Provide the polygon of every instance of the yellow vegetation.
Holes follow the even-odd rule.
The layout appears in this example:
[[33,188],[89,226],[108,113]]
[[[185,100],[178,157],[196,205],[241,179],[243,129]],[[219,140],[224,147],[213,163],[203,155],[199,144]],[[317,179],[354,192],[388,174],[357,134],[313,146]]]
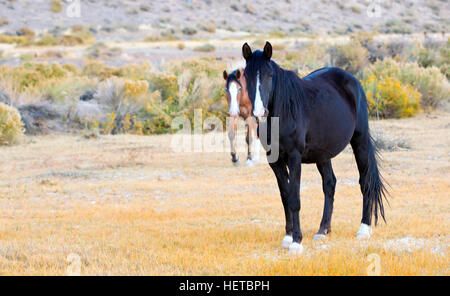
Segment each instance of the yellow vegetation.
[[377,80],[375,76],[371,76],[368,80],[363,82],[364,87],[366,90],[366,94],[369,107],[369,115],[384,118],[397,118],[410,117],[416,114],[420,109],[420,100],[421,94],[408,85],[404,85],[399,81],[390,77],[384,78],[386,79]]
[[0,102],[0,145],[11,145],[16,143],[24,133],[23,126],[19,112],[15,108]]
[[[87,140],[80,136],[56,136],[34,137],[16,147],[0,147],[0,274],[5,275],[64,275],[68,273],[70,253],[80,257],[81,275],[366,275],[371,261],[369,255],[380,256],[380,275],[450,275],[448,253],[450,220],[448,132],[449,115],[436,113],[431,118],[423,114],[408,119],[371,122],[372,130],[407,139],[413,149],[383,153],[383,174],[391,186],[390,206],[386,206],[387,224],[380,223],[369,242],[360,242],[354,239],[360,223],[362,202],[358,181],[358,171],[352,154],[348,149],[334,160],[333,165],[338,180],[331,234],[325,242],[312,242],[313,235],[318,230],[323,208],[323,196],[320,176],[314,165],[304,165],[302,172],[302,202],[301,219],[305,250],[304,256],[292,259],[280,245],[284,232],[284,215],[275,178],[268,165],[264,163],[252,168],[231,166],[229,153],[173,153],[170,147],[171,135],[139,137],[131,135],[103,136]],[[402,244],[405,240],[413,243]]]

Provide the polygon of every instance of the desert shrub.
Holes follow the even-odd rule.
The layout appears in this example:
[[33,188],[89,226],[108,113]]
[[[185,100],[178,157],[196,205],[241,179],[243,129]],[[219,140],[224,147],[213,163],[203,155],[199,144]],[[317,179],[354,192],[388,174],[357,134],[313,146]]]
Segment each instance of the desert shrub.
[[209,43],[205,43],[207,44],[204,44],[200,46],[196,47],[193,49],[194,51],[203,52],[210,52],[215,51],[215,47],[211,44]]
[[22,27],[16,31],[16,34],[19,36],[26,36],[33,37],[35,36],[35,32],[31,29],[28,27]]
[[332,64],[338,67],[342,68],[351,73],[355,74],[359,72],[366,66],[368,62],[367,57],[368,57],[368,53],[367,49],[362,46],[358,41],[352,41],[346,44],[331,47],[330,52],[332,60]]
[[6,18],[2,17],[1,19],[0,17],[0,27],[3,26],[5,26],[9,24],[9,20]]
[[213,22],[209,22],[207,23],[203,23],[198,25],[200,29],[206,32],[211,33],[215,33],[216,31],[216,26]]
[[280,30],[276,29],[269,32],[269,37],[274,38],[282,38],[286,37],[286,33]]
[[82,45],[91,44],[95,43],[95,39],[88,27],[82,26],[73,26],[71,29],[71,33],[69,34],[63,35],[60,39],[59,37],[58,44],[60,45],[67,46],[71,46]]
[[430,67],[434,66],[440,69],[443,74],[449,79],[450,71],[450,39],[443,44],[438,44],[440,43],[434,44],[426,43],[422,46],[420,46],[417,55],[417,61],[420,66],[425,67]]
[[92,79],[85,77],[74,76],[67,79],[51,81],[43,88],[41,92],[44,98],[51,101],[56,102],[62,102],[78,98],[83,94],[86,89],[90,89],[94,87],[96,83],[96,79]]
[[188,27],[186,27],[182,29],[182,33],[185,35],[191,36],[197,34],[197,30],[194,28]]
[[94,96],[98,103],[105,108],[105,110],[108,114],[108,120],[103,125],[103,131],[106,133],[111,133],[115,134],[119,132],[127,132],[132,126],[127,126],[127,122],[140,110],[148,103],[148,82],[143,80],[135,81],[117,77],[112,77],[98,84],[96,92]]
[[63,8],[62,1],[60,0],[51,0],[50,6],[50,10],[55,13],[57,13],[61,12]]
[[389,77],[378,80],[375,76],[371,76],[368,80],[363,81],[363,87],[365,88],[369,110],[369,115],[378,118],[399,118],[410,117],[416,114],[420,109],[420,99],[421,95],[412,86],[402,84],[399,80]]
[[16,143],[24,133],[23,126],[20,115],[17,109],[13,107],[0,102],[0,145],[11,145]]
[[387,21],[381,29],[382,34],[383,33],[389,33],[404,34],[408,34],[412,33],[412,30],[409,24],[399,19],[392,19]]
[[438,68],[434,67],[423,68],[416,63],[401,63],[391,59],[386,59],[383,61],[378,61],[366,69],[363,74],[363,79],[366,80],[370,77],[374,76],[381,80],[390,77],[399,81],[403,84],[410,85],[416,90],[421,93],[421,106],[426,109],[435,108],[443,101],[449,99],[449,85],[446,77],[442,74]]
[[82,70],[83,75],[85,75],[89,77],[97,77],[102,80],[109,78],[113,76],[115,71],[115,68],[107,66],[101,63],[97,62],[89,62],[84,65],[84,66]]
[[375,42],[373,33],[363,32],[358,32],[358,33],[351,36],[351,39],[355,41],[355,42],[359,42],[362,46],[368,50],[368,56],[367,58],[370,63],[373,63],[378,60],[383,60],[388,54],[385,44],[380,42]]
[[405,150],[409,150],[412,148],[408,140],[390,133],[384,133],[383,134],[381,130],[372,130],[371,133],[374,141],[374,145],[377,150],[382,151],[392,151]]
[[25,37],[21,36],[13,36],[5,34],[0,34],[0,43],[12,44],[16,43],[17,44],[24,44],[25,42]]
[[2,34],[0,34],[0,43],[16,44],[23,45],[29,45],[33,43],[35,38],[35,32],[27,27],[22,27],[16,31],[16,35]]
[[300,72],[306,69],[317,69],[323,67],[329,63],[330,56],[325,47],[318,45],[314,43],[309,43],[295,50],[289,50],[274,52],[274,58],[280,60],[282,67]]
[[[171,132],[171,120],[178,116],[185,116],[192,120],[195,109],[202,109],[203,116],[214,116],[224,120],[227,112],[222,73],[226,66],[223,61],[219,61],[213,58],[198,58],[190,60],[166,63],[164,69],[156,70],[149,64],[135,65],[131,64],[119,68],[107,66],[97,62],[88,62],[80,69],[73,65],[26,63],[19,67],[0,66],[0,86],[6,89],[12,103],[22,103],[39,105],[45,99],[46,105],[57,108],[59,119],[72,128],[97,129],[103,133],[131,133],[142,134]],[[80,96],[87,90],[92,90],[95,94],[89,102],[80,101]],[[27,111],[30,116],[37,112],[31,106]],[[30,126],[39,121],[32,119]]]
[[35,42],[36,45],[43,46],[53,46],[58,44],[58,41],[53,35],[49,34],[43,34],[40,38],[40,39]]
[[164,133],[171,132],[171,125],[172,119],[178,116],[184,116],[190,119],[192,123],[195,109],[202,109],[202,114],[204,118],[214,116],[224,121],[226,114],[226,104],[221,73],[225,67],[224,63],[209,59],[195,59],[187,61],[171,63],[167,73],[159,73],[148,77],[150,93],[150,99],[143,111],[140,118],[142,123],[142,129],[144,134],[151,133]]
[[175,35],[175,31],[173,30],[168,30],[166,31],[161,32],[158,34],[154,34],[149,36],[144,39],[145,42],[149,42],[168,41],[172,41],[180,39]]
[[151,68],[151,64],[147,63],[136,65],[138,64],[128,64],[121,67],[115,70],[113,73],[116,76],[127,78],[135,80],[143,80],[150,75]]
[[36,90],[37,91],[42,90],[47,83],[51,81],[62,79],[67,77],[67,72],[64,68],[57,64],[30,63],[26,63],[18,67],[0,66],[0,78],[13,81],[15,86],[19,92]]

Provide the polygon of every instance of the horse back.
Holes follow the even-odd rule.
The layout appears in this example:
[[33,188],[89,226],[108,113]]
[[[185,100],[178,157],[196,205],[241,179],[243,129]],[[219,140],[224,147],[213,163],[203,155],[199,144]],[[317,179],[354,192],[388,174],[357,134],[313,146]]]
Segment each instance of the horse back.
[[315,86],[320,88],[327,87],[331,87],[333,88],[342,95],[342,97],[346,99],[352,108],[352,110],[356,115],[360,108],[361,100],[361,86],[358,80],[350,73],[342,69],[335,67],[326,67],[317,70],[304,77],[303,80],[308,81]]

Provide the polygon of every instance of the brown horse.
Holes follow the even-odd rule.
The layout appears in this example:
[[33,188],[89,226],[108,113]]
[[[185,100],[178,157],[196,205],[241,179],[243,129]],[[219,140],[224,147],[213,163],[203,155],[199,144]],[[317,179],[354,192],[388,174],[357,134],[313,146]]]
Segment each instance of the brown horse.
[[255,118],[252,115],[252,105],[247,90],[247,86],[245,78],[243,74],[244,70],[242,69],[238,69],[229,74],[225,71],[223,72],[223,76],[226,82],[225,87],[227,101],[229,106],[230,124],[228,134],[230,140],[232,161],[233,165],[238,166],[240,163],[240,159],[236,152],[236,141],[237,125],[239,117],[243,118],[246,123],[247,131],[246,140],[248,147],[248,151],[246,165],[251,166],[259,161],[260,142],[257,136],[257,131],[258,125]]

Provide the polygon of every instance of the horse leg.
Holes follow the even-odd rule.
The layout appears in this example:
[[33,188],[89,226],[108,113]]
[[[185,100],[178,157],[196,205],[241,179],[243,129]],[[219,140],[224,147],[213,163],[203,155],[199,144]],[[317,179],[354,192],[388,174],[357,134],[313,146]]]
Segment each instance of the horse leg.
[[248,120],[250,117],[246,119],[247,126],[246,135],[246,141],[248,149],[246,164],[247,167],[253,166],[253,160],[252,162],[253,157],[252,148],[253,139],[251,133],[251,120]]
[[258,131],[257,133],[258,127],[258,123],[257,123],[255,118],[254,117],[250,117],[251,119],[251,128],[253,143],[252,147],[253,151],[253,157],[252,159],[254,163],[258,163],[260,159],[260,141],[257,135],[258,135]]
[[288,200],[289,208],[292,214],[293,224],[293,243],[289,247],[289,254],[295,255],[299,255],[303,252],[302,239],[302,231],[301,233],[299,214],[301,206],[300,197],[300,189],[301,167],[301,154],[297,151],[293,151],[288,158],[289,180],[289,187],[290,187]]
[[286,222],[285,229],[286,234],[282,241],[282,248],[288,248],[293,241],[292,235],[293,231],[292,215],[290,210],[288,201],[289,187],[288,180],[289,176],[287,170],[286,161],[280,157],[275,163],[269,163],[276,177],[285,214],[285,218]]
[[237,118],[235,117],[231,117],[230,121],[230,125],[228,133],[228,135],[230,142],[231,154],[232,162],[234,166],[238,166],[240,164],[240,160],[236,152],[236,143],[237,123]]
[[384,218],[384,209],[382,199],[385,193],[385,188],[381,181],[381,177],[378,170],[374,146],[368,130],[368,127],[362,132],[356,131],[351,140],[351,144],[355,157],[360,176],[359,180],[361,191],[363,195],[363,213],[360,228],[357,234],[357,239],[365,239],[370,238],[372,231],[371,225],[372,219],[372,213],[374,213],[377,221],[378,216],[377,213],[379,209],[383,218]]
[[253,166],[254,164],[259,162],[260,154],[260,142],[258,138],[257,137],[257,128],[258,126],[256,121],[254,117],[250,116],[246,119],[247,127],[247,135],[246,142],[247,140],[248,149],[247,166]]
[[327,161],[316,165],[322,177],[322,186],[325,198],[324,205],[323,215],[319,230],[317,234],[315,235],[313,240],[317,240],[325,238],[327,234],[331,232],[331,221],[333,209],[334,198],[336,183],[336,179],[332,167],[331,159]]

